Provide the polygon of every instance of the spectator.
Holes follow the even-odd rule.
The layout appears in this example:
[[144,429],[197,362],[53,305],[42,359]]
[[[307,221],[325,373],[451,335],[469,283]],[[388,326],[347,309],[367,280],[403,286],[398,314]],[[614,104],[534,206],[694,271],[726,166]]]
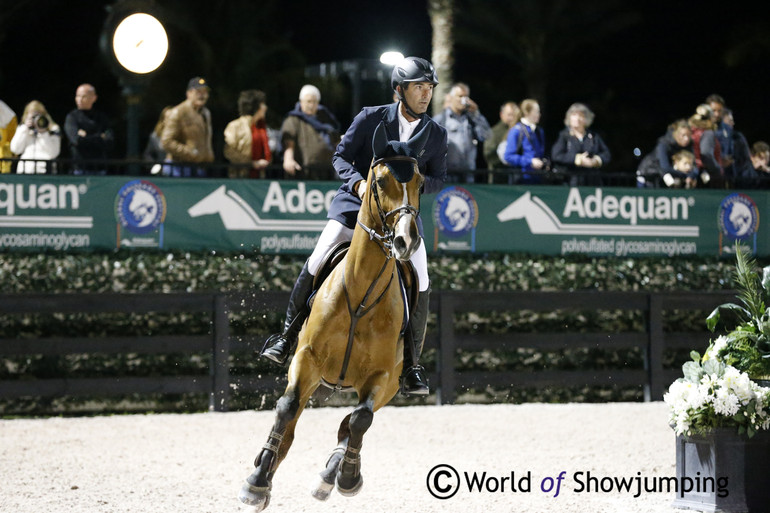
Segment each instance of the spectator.
[[108,158],[114,144],[114,137],[110,121],[107,115],[92,107],[98,98],[95,88],[90,84],[85,83],[77,87],[75,101],[77,108],[69,112],[66,116],[64,130],[69,142],[70,151],[73,162],[73,174],[106,174],[103,163],[88,165],[84,163],[89,160],[102,161]]
[[733,185],[738,187],[757,188],[755,187],[766,188],[770,185],[770,145],[763,141],[755,142],[750,149],[745,137],[742,133],[736,131],[734,134],[735,159],[734,166],[735,173],[732,178]]
[[[469,86],[463,83],[456,83],[451,86],[448,96],[448,106],[433,119],[447,129],[448,139],[447,167],[449,171],[472,171],[476,169],[477,147],[491,136],[491,129],[487,120],[480,112],[476,103],[469,96],[470,91]],[[473,182],[473,174],[467,174],[467,181]]]
[[[194,77],[188,82],[185,100],[171,109],[166,118],[161,137],[161,143],[171,161],[187,163],[209,163],[214,161],[214,155],[212,145],[212,126],[210,110],[205,106],[209,98],[210,89],[206,79],[199,77]],[[168,166],[170,176],[179,177],[207,177],[208,173],[204,167],[185,165]]]
[[500,121],[492,127],[490,137],[484,142],[484,155],[488,168],[492,169],[506,166],[499,157],[505,153],[504,148],[506,144],[508,131],[518,122],[521,114],[518,105],[514,102],[510,101],[501,105],[499,115]]
[[728,115],[729,111],[726,107],[725,101],[719,94],[711,94],[706,99],[705,103],[709,105],[713,113],[712,118],[715,124],[715,134],[720,146],[721,162],[722,168],[727,169],[732,165],[734,154],[732,126],[723,120]]
[[333,114],[320,103],[321,95],[319,88],[309,84],[302,87],[299,94],[299,100],[292,111],[288,113],[281,127],[283,151],[283,169],[288,176],[300,179],[329,180],[335,177],[331,162],[336,146],[340,139],[340,126]]
[[17,168],[17,174],[43,174],[49,171],[53,172],[43,160],[52,160],[59,156],[61,145],[61,137],[60,128],[53,120],[42,103],[34,99],[26,105],[22,115],[23,124],[18,127],[10,145],[11,151],[21,156]]
[[653,152],[645,156],[640,163],[637,173],[637,186],[642,187],[656,186],[656,180],[661,178],[666,187],[683,187],[688,177],[693,180],[697,179],[697,173],[695,169],[689,176],[673,168],[672,156],[682,150],[687,150],[693,153],[692,135],[688,122],[681,118],[670,125],[665,135],[659,138]]
[[[0,159],[11,159],[14,155],[10,148],[10,143],[14,135],[18,123],[15,112],[4,102],[0,99]],[[12,166],[12,162],[8,161],[0,161],[0,173],[10,173]]]
[[239,117],[228,124],[224,132],[225,142],[224,155],[233,164],[248,164],[250,167],[232,167],[228,172],[229,178],[266,178],[266,167],[270,164],[272,157],[265,118],[267,109],[265,92],[257,90],[247,90],[241,92],[238,101]]
[[161,136],[168,112],[172,109],[171,105],[163,108],[156,124],[148,139],[143,155],[143,160],[154,163],[151,169],[151,174],[157,174],[161,172],[163,167],[160,163],[167,161],[167,153],[163,148],[161,142]]
[[721,149],[715,133],[716,124],[714,120],[714,114],[710,106],[706,104],[701,104],[696,109],[696,113],[688,119],[692,135],[693,149],[696,159],[696,164],[703,184],[710,183],[711,187],[719,188],[724,187],[724,174],[721,163]]
[[518,182],[532,184],[541,183],[543,179],[543,172],[549,170],[549,163],[545,157],[545,139],[544,130],[538,125],[541,115],[540,107],[537,101],[533,99],[524,99],[520,106],[523,117],[508,133],[507,141],[503,159],[508,165],[521,169],[522,174]]
[[695,169],[695,155],[691,152],[687,150],[681,150],[673,155],[671,159],[673,169],[678,172],[686,176],[686,177],[683,181],[679,178],[675,178],[675,184],[670,187],[681,187],[683,186],[688,189],[695,188],[697,185],[697,180],[692,177],[693,172]]
[[560,133],[552,148],[551,155],[555,169],[567,174],[567,183],[572,186],[602,185],[598,170],[610,161],[610,151],[600,136],[589,129],[594,119],[594,113],[585,105],[581,103],[573,103],[567,110],[564,121],[565,127]]

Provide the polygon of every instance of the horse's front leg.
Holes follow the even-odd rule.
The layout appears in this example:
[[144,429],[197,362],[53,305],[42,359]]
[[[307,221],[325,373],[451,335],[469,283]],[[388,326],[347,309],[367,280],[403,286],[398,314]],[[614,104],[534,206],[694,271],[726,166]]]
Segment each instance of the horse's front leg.
[[338,433],[338,445],[332,452],[327,461],[325,469],[319,475],[319,477],[312,489],[311,493],[313,497],[319,500],[324,501],[328,499],[334,487],[338,468],[347,448],[350,434],[349,425],[351,414],[348,414],[341,423]]
[[[269,505],[273,476],[279,464],[285,457],[293,442],[295,427],[300,415],[310,396],[318,385],[317,372],[313,371],[306,373],[302,369],[306,367],[307,358],[302,358],[299,352],[292,363],[289,373],[289,383],[284,394],[279,400],[276,407],[276,419],[267,441],[254,462],[255,470],[246,480],[238,495],[240,501],[261,511]],[[301,374],[302,380],[298,379]]]

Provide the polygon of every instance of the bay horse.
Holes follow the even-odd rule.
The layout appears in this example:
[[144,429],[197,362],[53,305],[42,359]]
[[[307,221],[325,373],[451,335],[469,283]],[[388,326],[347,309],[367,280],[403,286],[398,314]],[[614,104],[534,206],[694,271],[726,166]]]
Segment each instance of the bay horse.
[[348,252],[315,293],[310,313],[299,335],[297,348],[288,371],[288,383],[284,393],[277,403],[275,421],[266,443],[255,459],[255,470],[246,480],[238,495],[240,501],[261,511],[269,505],[273,476],[292,445],[296,424],[308,400],[321,383],[334,388],[356,391],[359,401],[354,410],[342,420],[338,433],[338,443],[311,494],[319,500],[327,500],[335,486],[344,497],[359,493],[363,482],[360,470],[360,452],[364,435],[373,420],[374,412],[389,402],[398,391],[403,362],[403,327],[406,305],[399,281],[396,261],[407,262],[422,241],[417,223],[421,187],[424,179],[418,170],[416,156],[420,154],[429,136],[430,124],[407,142],[389,141],[382,122],[375,131],[373,142],[374,158],[367,177],[366,188]]

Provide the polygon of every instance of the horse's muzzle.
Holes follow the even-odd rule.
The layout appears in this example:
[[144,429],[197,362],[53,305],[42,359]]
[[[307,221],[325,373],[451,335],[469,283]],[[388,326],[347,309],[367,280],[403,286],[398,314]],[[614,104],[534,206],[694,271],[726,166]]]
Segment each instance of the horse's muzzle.
[[393,254],[399,260],[404,261],[409,260],[418,247],[421,239],[417,228],[416,217],[410,213],[401,215],[395,224],[393,243]]

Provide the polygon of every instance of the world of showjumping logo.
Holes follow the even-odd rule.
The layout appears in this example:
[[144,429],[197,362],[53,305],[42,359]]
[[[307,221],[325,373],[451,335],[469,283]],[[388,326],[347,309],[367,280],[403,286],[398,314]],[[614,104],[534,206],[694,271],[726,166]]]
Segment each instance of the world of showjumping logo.
[[463,187],[453,186],[444,189],[439,193],[435,201],[433,215],[435,224],[443,234],[453,237],[460,237],[475,228],[478,222],[478,206],[471,193]]
[[167,210],[165,197],[160,189],[153,183],[143,180],[135,180],[125,184],[119,191],[115,203],[115,209],[116,219],[123,228],[135,234],[147,234],[159,228],[165,220]]
[[758,230],[759,222],[759,211],[756,204],[752,198],[745,194],[739,193],[733,193],[724,198],[721,203],[718,215],[718,223],[721,234],[730,238],[743,240],[756,234]]

